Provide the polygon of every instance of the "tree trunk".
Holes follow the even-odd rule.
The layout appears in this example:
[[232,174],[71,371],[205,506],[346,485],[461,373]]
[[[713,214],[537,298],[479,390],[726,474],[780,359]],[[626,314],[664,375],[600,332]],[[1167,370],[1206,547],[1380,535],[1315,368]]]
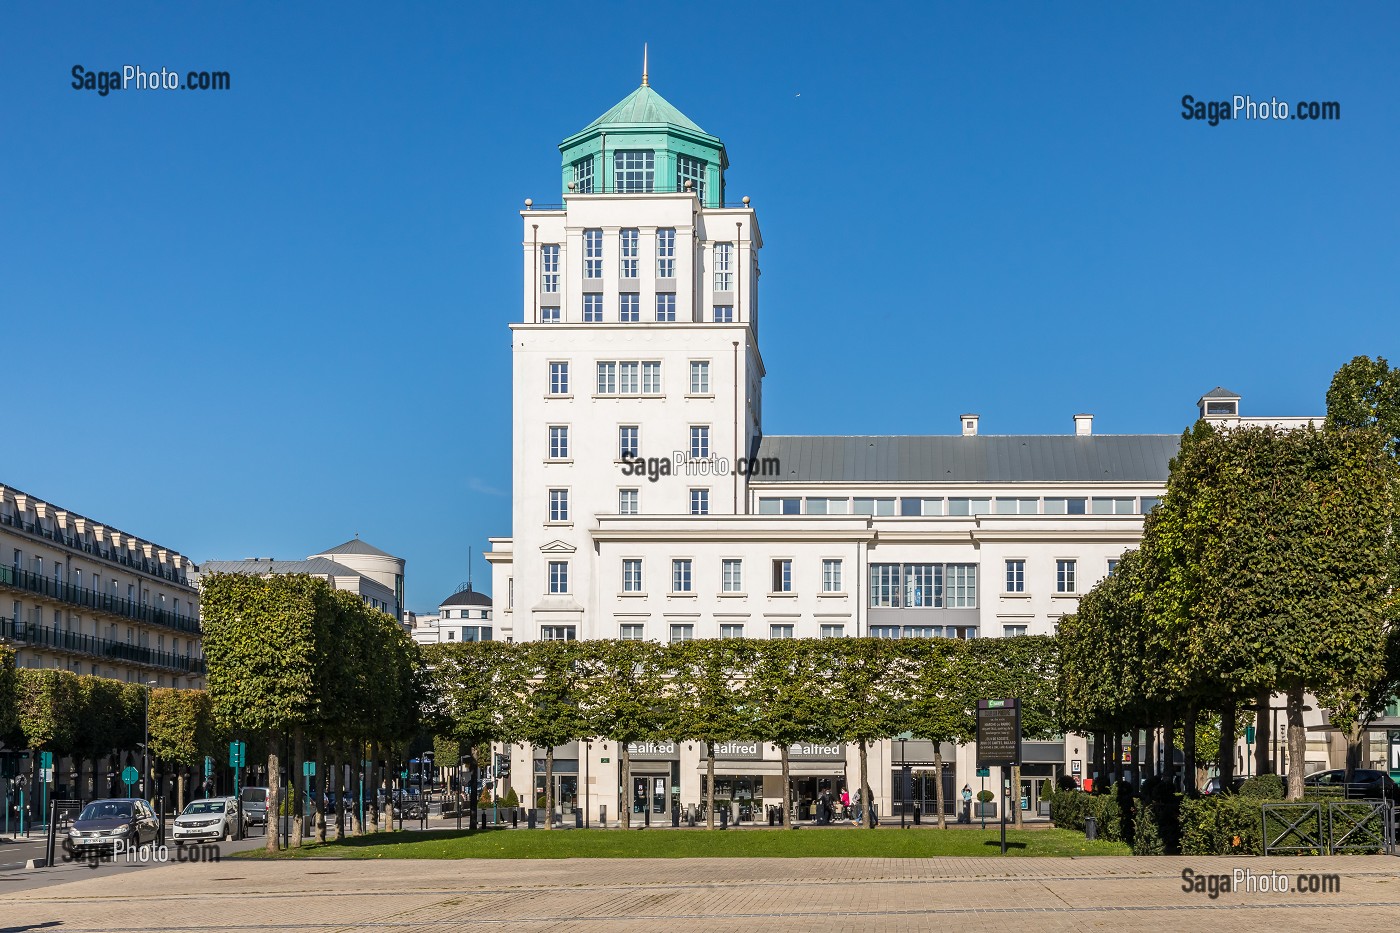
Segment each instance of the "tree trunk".
[[385,817],[385,832],[393,832],[393,827],[395,806],[394,793],[394,782],[396,774],[395,765],[391,749],[385,749],[386,754],[383,780],[386,792]]
[[373,818],[370,832],[379,832],[379,816],[378,793],[380,785],[378,762],[379,749],[377,740],[369,744],[369,763],[367,767],[368,772],[366,793],[367,799],[373,803],[371,810]]
[[[1146,768],[1146,777],[1156,776],[1157,746],[1157,738],[1156,729],[1153,724],[1148,723],[1145,728],[1145,745],[1143,757]],[[1138,776],[1143,777],[1142,771]]]
[[870,829],[874,829],[874,803],[868,780],[868,751],[866,741],[862,738],[859,743],[860,773],[863,827]]
[[782,828],[791,828],[790,810],[791,806],[790,747],[785,744],[780,746],[783,794],[782,805]]
[[1269,745],[1272,734],[1272,693],[1267,690],[1261,690],[1256,697],[1256,742],[1253,750],[1255,758],[1254,774],[1259,775],[1273,772],[1270,762]]
[[546,747],[545,756],[545,783],[544,794],[545,812],[544,829],[553,829],[553,808],[554,804],[553,793],[553,745]]
[[1231,788],[1234,774],[1235,752],[1235,741],[1238,704],[1231,698],[1221,707],[1221,725],[1220,730],[1218,772],[1221,792],[1228,792]]
[[1196,726],[1197,714],[1194,705],[1188,705],[1183,728],[1183,747],[1184,769],[1183,781],[1185,792],[1192,797],[1197,796],[1199,791],[1196,774]]
[[715,787],[714,764],[713,743],[707,741],[706,745],[707,753],[707,790],[706,794],[707,830],[713,830],[715,826]]
[[934,752],[933,758],[936,789],[936,800],[937,824],[940,829],[946,829],[945,804],[943,782],[943,761],[941,753],[941,742],[933,740]]
[[288,780],[294,789],[289,798],[295,802],[292,809],[291,846],[299,847],[303,844],[304,832],[303,821],[305,812],[304,801],[300,798],[304,792],[302,784],[298,784],[298,770],[303,767],[304,755],[304,744],[302,728],[297,727],[294,733],[291,759],[288,763]]
[[1022,787],[1021,782],[1021,765],[1013,762],[1012,771],[1012,795],[1011,800],[1014,810],[1014,824],[1018,829],[1023,827],[1024,821],[1023,813],[1020,803]]
[[346,823],[347,797],[345,784],[347,779],[344,757],[344,746],[337,744],[339,754],[334,756],[336,761],[334,774],[338,793],[338,804],[336,810],[336,837],[338,842],[346,837]]
[[329,789],[330,775],[326,774],[326,759],[324,738],[318,738],[316,745],[316,756],[319,781],[312,781],[313,788],[319,782],[320,789],[314,790],[311,796],[312,810],[314,817],[316,839],[318,843],[325,843],[327,838],[324,804],[326,794]]
[[183,812],[185,804],[185,773],[182,767],[177,773],[177,812]]
[[1359,721],[1351,723],[1346,731],[1345,736],[1347,747],[1345,763],[1345,781],[1348,786],[1354,781],[1354,774],[1361,764],[1364,737],[1367,729],[1366,725]]
[[1095,734],[1095,749],[1093,765],[1093,790],[1100,793],[1109,780],[1108,765],[1110,754],[1108,733],[1101,731]]
[[1304,792],[1303,780],[1306,758],[1306,736],[1303,715],[1303,704],[1304,692],[1302,687],[1292,687],[1287,692],[1287,733],[1288,737],[1287,800],[1302,800]]
[[620,825],[624,830],[630,830],[631,826],[632,794],[632,786],[630,744],[626,742],[618,741],[619,746],[621,777],[620,785],[623,791],[619,796],[618,809]]
[[1176,770],[1175,765],[1176,741],[1175,714],[1174,710],[1169,708],[1164,718],[1162,747],[1163,763],[1163,773],[1174,792],[1176,788]]
[[363,799],[365,750],[362,744],[356,740],[352,745],[356,759],[352,773],[352,779],[356,780],[357,784],[355,788],[355,803],[351,810],[351,825],[353,833],[357,836],[364,834],[364,828],[362,815]]
[[265,837],[265,850],[269,852],[277,852],[280,833],[280,783],[278,750],[275,742],[270,740],[267,763],[268,776],[267,803],[267,819]]

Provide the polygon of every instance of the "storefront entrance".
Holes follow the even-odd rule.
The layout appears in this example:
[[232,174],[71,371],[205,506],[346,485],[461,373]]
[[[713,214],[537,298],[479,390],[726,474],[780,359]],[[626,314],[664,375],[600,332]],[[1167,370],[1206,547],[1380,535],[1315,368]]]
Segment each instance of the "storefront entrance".
[[[910,765],[910,786],[908,790],[908,806],[907,815],[911,817],[916,809],[923,816],[936,820],[937,806],[936,772],[930,764]],[[945,762],[943,766],[943,808],[945,817],[956,817],[961,803],[955,784],[955,765]],[[906,810],[906,793],[902,768],[897,767],[891,770],[891,815],[897,817]]]
[[667,786],[670,779],[668,774],[634,774],[631,779],[631,805],[633,814],[645,814],[649,812],[654,816],[665,817],[670,813],[671,797]]
[[[578,774],[558,774],[553,776],[554,781],[553,802],[557,813],[563,816],[568,816],[572,814],[578,803]],[[535,790],[536,806],[543,807],[545,779],[543,774],[537,774],[535,781]]]

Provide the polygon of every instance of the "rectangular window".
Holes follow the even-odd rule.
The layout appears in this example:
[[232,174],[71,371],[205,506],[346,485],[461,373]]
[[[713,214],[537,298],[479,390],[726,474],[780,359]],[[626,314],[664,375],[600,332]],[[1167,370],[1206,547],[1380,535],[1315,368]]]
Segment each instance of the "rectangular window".
[[963,516],[987,514],[990,512],[990,499],[984,498],[972,498],[954,497],[947,500],[948,510],[947,514],[953,516]]
[[559,323],[561,320],[561,313],[559,307],[553,306],[545,306],[540,309],[541,323]]
[[772,562],[772,593],[787,593],[792,592],[793,581],[792,576],[792,561],[788,559],[777,559]]
[[795,626],[792,624],[770,624],[770,639],[778,640],[795,638]]
[[977,608],[976,594],[977,566],[973,564],[948,564],[945,569],[946,579],[946,608]]
[[941,608],[943,603],[943,566],[936,564],[906,564],[903,568],[903,605],[908,608]]
[[657,361],[643,361],[641,365],[642,377],[642,383],[641,390],[644,395],[661,395],[661,363]]
[[837,638],[844,637],[844,624],[822,624],[820,627],[820,637],[824,639],[829,638]]
[[734,323],[734,310],[732,305],[715,305],[713,308],[713,321],[716,323]]
[[619,253],[620,263],[619,274],[622,279],[638,279],[639,251],[639,231],[635,228],[623,228],[619,234]]
[[869,630],[870,637],[884,639],[899,639],[901,636],[901,627],[896,625],[892,626],[880,625],[872,625]]
[[722,591],[728,593],[738,593],[743,591],[742,574],[742,561],[738,559],[723,559],[722,564]]
[[1025,589],[1025,560],[1015,559],[1017,560],[1006,560],[1006,593],[1023,593]]
[[568,584],[568,561],[549,561],[548,566],[548,593],[553,594],[565,594],[569,593]]
[[621,425],[619,429],[619,459],[633,459],[639,457],[639,426],[631,425]]
[[668,279],[675,277],[675,254],[676,232],[674,228],[658,228],[657,233],[657,278]]
[[689,491],[690,513],[693,516],[703,516],[709,514],[709,489],[705,488],[694,488]]
[[568,489],[549,489],[549,521],[554,522],[567,522],[569,518]]
[[940,516],[944,514],[944,501],[940,498],[924,498],[922,501],[922,510],[921,514],[925,516]]
[[1140,498],[1140,505],[1139,510],[1141,514],[1147,515],[1157,506],[1160,501],[1160,497],[1153,497],[1145,496]]
[[655,321],[660,322],[676,322],[676,293],[656,293]]
[[592,155],[577,161],[573,164],[574,186],[574,193],[589,194],[594,191],[594,160]]
[[549,426],[549,458],[556,460],[568,459],[569,453],[568,426]]
[[720,638],[725,639],[740,639],[744,637],[744,625],[735,623],[726,623],[720,625]]
[[599,323],[603,321],[603,293],[590,292],[583,295],[583,319],[585,323]]
[[1085,498],[1057,498],[1046,497],[1045,502],[1045,514],[1058,514],[1085,515],[1087,502]]
[[639,383],[640,364],[635,361],[623,361],[618,363],[618,393],[625,395],[634,395],[639,393],[640,381]]
[[691,624],[672,624],[670,627],[670,640],[672,644],[691,641],[694,639],[694,626]]
[[870,607],[875,608],[897,608],[901,606],[900,591],[901,568],[899,564],[870,564]]
[[689,365],[690,379],[690,395],[706,395],[710,393],[710,365],[708,361],[691,360]]
[[640,295],[636,293],[624,293],[619,294],[619,321],[625,323],[636,323],[640,321]]
[[638,593],[643,592],[642,579],[642,559],[624,559],[622,563],[623,577],[623,593]]
[[672,593],[687,593],[692,592],[692,561],[688,559],[673,559]]
[[1116,571],[1120,561],[1117,559],[1108,559],[1107,564],[1108,573],[1110,575]]
[[1076,560],[1056,560],[1056,593],[1076,593]]
[[1032,514],[1038,514],[1039,499],[1033,498],[1016,498],[1000,497],[995,500],[995,512],[999,515]]
[[551,626],[541,626],[541,640],[546,641],[554,640],[565,641],[572,641],[576,640],[576,627],[571,625],[555,625]]
[[1003,637],[1016,637],[1028,635],[1028,626],[1024,624],[1005,624],[1002,628]]
[[929,638],[942,637],[943,633],[943,626],[916,625],[914,626],[905,626],[903,630],[903,638]]
[[710,455],[710,430],[708,426],[692,425],[690,429],[690,456],[694,459],[708,459]]
[[823,592],[832,593],[843,592],[842,559],[824,559],[822,563],[823,569]]
[[559,271],[560,249],[559,244],[546,244],[541,247],[541,291],[548,294],[557,293],[559,289]]
[[598,362],[597,367],[597,394],[603,395],[616,394],[617,390],[617,364],[613,362]]
[[[706,163],[702,160],[686,155],[678,155],[676,163],[676,182],[677,190],[683,192],[689,190],[693,190],[703,205],[704,201],[704,187]],[[692,183],[690,188],[686,188],[686,182]]]
[[899,515],[904,516],[922,516],[922,499],[918,498],[902,497],[899,501]]
[[619,639],[624,640],[641,641],[644,637],[644,625],[636,623],[625,623],[620,625],[619,630]]
[[801,513],[802,500],[798,498],[759,498],[759,515],[796,515]]
[[639,515],[639,490],[635,488],[623,488],[619,490],[618,503],[618,515]]
[[570,390],[569,381],[569,364],[565,362],[549,362],[549,395],[568,395]]
[[584,256],[584,279],[602,279],[602,249],[603,239],[601,229],[586,229],[583,234]]
[[716,243],[713,252],[714,274],[714,292],[728,292],[733,291],[734,279],[731,243]]
[[1108,515],[1112,514],[1127,515],[1136,513],[1136,503],[1134,497],[1094,497],[1091,501],[1091,514],[1098,515]]
[[620,150],[614,153],[614,180],[617,191],[623,193],[644,193],[653,191],[654,181],[654,153],[650,150]]

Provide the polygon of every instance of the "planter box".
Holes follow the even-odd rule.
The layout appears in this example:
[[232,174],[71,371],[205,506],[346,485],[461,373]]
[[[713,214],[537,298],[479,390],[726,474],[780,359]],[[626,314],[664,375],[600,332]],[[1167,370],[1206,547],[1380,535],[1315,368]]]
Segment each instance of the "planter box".
[[974,802],[973,807],[973,814],[974,818],[979,818],[984,817],[994,819],[997,817],[997,803],[994,801],[983,804],[979,802]]
[[1047,801],[1040,801],[1037,808],[1038,812],[1038,815],[1046,817],[1050,816],[1050,803]]

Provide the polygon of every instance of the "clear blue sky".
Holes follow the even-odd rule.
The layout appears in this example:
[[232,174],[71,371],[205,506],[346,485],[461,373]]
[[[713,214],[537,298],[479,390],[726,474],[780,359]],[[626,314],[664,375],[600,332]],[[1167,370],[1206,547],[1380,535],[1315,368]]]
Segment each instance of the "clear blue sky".
[[[652,86],[729,147],[729,193],[752,196],[764,233],[765,428],[770,433],[954,433],[960,412],[980,412],[986,433],[1065,433],[1082,410],[1105,432],[1177,432],[1190,422],[1197,395],[1220,383],[1243,394],[1246,414],[1320,413],[1331,372],[1356,353],[1400,358],[1400,64],[1397,4],[1080,4],[286,4],[27,4],[0,7],[0,309],[8,428],[0,480],[182,551],[194,558],[300,557],[359,535],[408,560],[408,607],[429,611],[466,576],[466,552],[510,531],[509,323],[519,312],[521,200],[558,201],[558,144],[638,85],[642,41],[650,42]],[[77,92],[70,87],[72,66],[230,70],[229,92]],[[1206,124],[1181,118],[1181,96],[1220,100],[1234,96],[1341,102],[1342,120]],[[478,555],[478,588],[490,578]]]

